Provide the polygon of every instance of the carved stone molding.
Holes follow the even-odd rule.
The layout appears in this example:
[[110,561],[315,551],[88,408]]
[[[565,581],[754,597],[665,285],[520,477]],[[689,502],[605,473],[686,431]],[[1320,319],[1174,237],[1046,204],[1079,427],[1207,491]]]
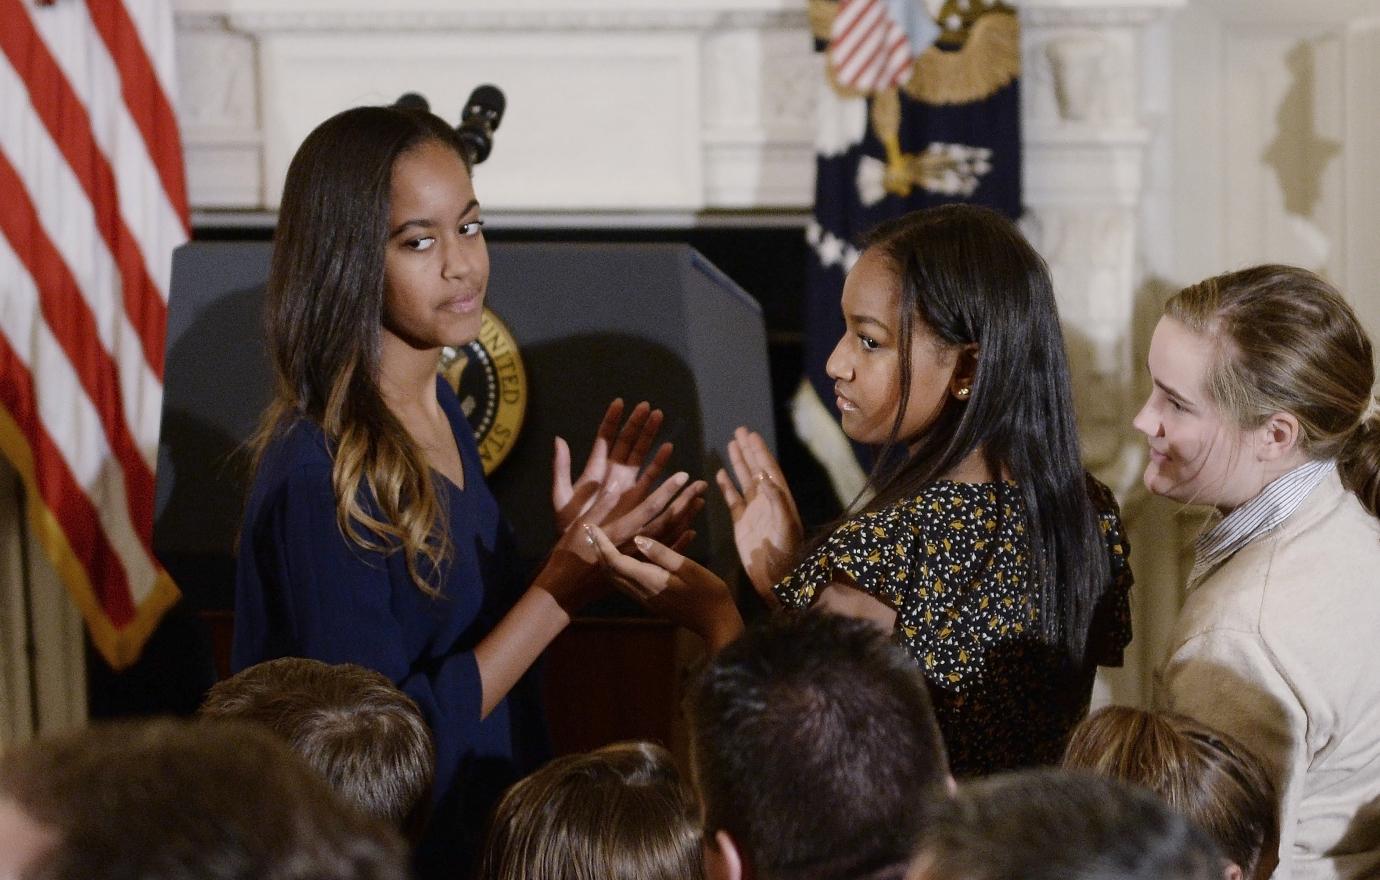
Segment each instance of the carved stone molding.
[[1139,278],[1140,209],[1144,193],[1144,170],[1151,133],[1141,97],[1140,71],[1145,29],[1182,2],[1035,0],[1021,5],[1024,50],[1023,109],[1027,217],[1023,226],[1050,266],[1060,300],[1073,375],[1087,466],[1125,498],[1131,495],[1143,465],[1144,443],[1128,428],[1137,404],[1129,377],[1133,376],[1134,308]]
[[178,111],[181,124],[185,127],[215,126],[254,129],[258,127],[257,104],[257,87],[254,75],[254,41],[250,37],[227,30],[222,19],[205,16],[179,19],[177,46],[180,75]]
[[[441,82],[479,81],[490,67],[510,77],[521,94],[521,75],[561,78],[560,63],[542,54],[552,41],[588,42],[615,59],[677,33],[694,42],[696,58],[673,63],[694,65],[697,86],[630,102],[633,115],[668,101],[689,101],[698,117],[698,146],[690,166],[677,166],[698,181],[698,194],[666,189],[664,177],[650,189],[672,194],[659,205],[625,199],[614,191],[572,193],[543,207],[539,193],[561,193],[532,175],[533,196],[515,200],[513,210],[571,209],[583,198],[591,211],[762,208],[808,209],[812,198],[812,155],[820,59],[812,52],[805,0],[483,0],[454,4],[433,0],[402,0],[386,5],[364,0],[177,0],[182,64],[182,111],[194,206],[272,210],[283,159],[303,132],[282,130],[361,100],[387,100],[391,72],[418,69],[409,41],[453,40],[453,52],[428,51]],[[1176,4],[1176,0],[1029,0],[1021,5],[1024,48],[1023,94],[1029,203],[1135,204],[1140,184],[1139,164],[1147,136],[1136,109],[1137,35],[1142,25]],[[359,54],[358,66],[380,70],[378,96],[344,86],[331,104],[329,77],[319,76],[311,57],[330,58],[318,48],[337,40]],[[512,107],[538,113],[538,105],[522,95]],[[286,106],[315,94],[321,106]],[[622,81],[611,91],[624,102],[631,93]],[[570,135],[576,149],[599,134]],[[294,84],[301,77],[322,80],[308,89]],[[619,148],[637,149],[639,138],[624,139]],[[473,53],[475,45],[499,50]],[[524,56],[524,40],[536,47]]]
[[1137,31],[1126,26],[1096,27],[1083,22],[1061,26],[1044,26],[1025,23],[1023,57],[1024,110],[1027,128],[1050,123],[1072,128],[1084,127],[1092,130],[1139,125],[1136,92]]
[[177,19],[178,89],[178,112],[186,154],[190,201],[194,205],[255,209],[262,204],[261,171],[262,136],[259,107],[260,89],[256,59],[256,41],[251,37],[228,29],[222,16],[183,13]]
[[798,10],[706,10],[665,8],[661,9],[522,9],[468,8],[398,11],[313,12],[292,10],[230,13],[226,18],[231,28],[251,33],[290,31],[330,32],[345,31],[415,31],[460,30],[466,31],[569,30],[603,31],[674,30],[710,31],[720,29],[806,27],[806,13],[803,7]]
[[1142,195],[1144,154],[1149,135],[1143,129],[1110,133],[1107,137],[1075,132],[1069,137],[1058,131],[1034,132],[1035,136],[1027,135],[1025,162],[1025,203],[1032,208],[1048,205],[1074,206],[1081,205],[1094,210],[1101,206],[1136,206]]
[[708,128],[741,125],[775,131],[808,141],[812,136],[818,82],[823,75],[822,62],[810,48],[809,37],[798,27],[775,27],[759,29],[740,28],[710,32],[705,36],[702,57],[704,94],[704,122]]
[[[303,120],[319,119],[352,104],[387,101],[406,90],[425,90],[440,113],[462,100],[448,93],[491,78],[510,93],[508,143],[527,125],[525,144],[564,142],[555,164],[527,155],[524,193],[505,184],[502,163],[485,168],[495,203],[513,210],[690,211],[719,208],[804,207],[811,200],[815,68],[805,4],[789,0],[473,0],[462,5],[432,0],[402,0],[389,4],[344,0],[180,0],[178,22],[185,96],[183,116],[193,203],[198,208],[273,209],[286,160],[305,131]],[[609,150],[634,151],[637,158],[662,160],[625,163],[630,174],[643,167],[646,180],[615,174],[610,186],[593,186]],[[591,150],[588,175],[568,174],[569,151]],[[585,119],[566,118],[582,96],[597,108]],[[499,147],[498,159],[532,151]],[[533,128],[534,113],[552,130],[544,133]],[[663,47],[679,39],[691,54]],[[603,57],[603,80],[590,64]],[[682,141],[668,144],[663,136],[674,132]],[[569,63],[581,65],[573,80]]]
[[1063,27],[1073,25],[1100,27],[1114,27],[1123,26],[1142,27],[1160,19],[1167,13],[1183,6],[1187,0],[1102,0],[1025,0],[1018,5],[1023,25],[1039,27]]
[[1059,299],[1075,388],[1086,463],[1103,477],[1108,468],[1118,468],[1129,415],[1129,355],[1135,273],[1137,220],[1133,205],[1068,205],[1031,207],[1022,225],[1027,235],[1048,262]]

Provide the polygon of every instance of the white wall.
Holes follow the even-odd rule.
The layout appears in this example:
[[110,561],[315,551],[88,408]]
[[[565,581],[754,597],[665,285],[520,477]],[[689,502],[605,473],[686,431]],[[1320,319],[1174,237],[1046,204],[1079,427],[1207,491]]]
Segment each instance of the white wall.
[[1319,271],[1339,285],[1363,316],[1373,336],[1380,332],[1380,43],[1380,3],[1373,0],[1318,0],[1302,3],[1279,0],[1195,0],[1176,21],[1174,31],[1174,167],[1173,260],[1165,269],[1183,283],[1231,268],[1267,261],[1291,263]]

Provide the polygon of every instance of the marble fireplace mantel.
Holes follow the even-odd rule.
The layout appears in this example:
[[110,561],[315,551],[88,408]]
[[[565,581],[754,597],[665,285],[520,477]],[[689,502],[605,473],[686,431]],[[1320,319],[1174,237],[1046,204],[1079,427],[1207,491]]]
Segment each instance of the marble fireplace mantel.
[[[494,81],[508,94],[508,109],[491,158],[477,172],[489,215],[536,218],[545,227],[750,221],[764,212],[803,223],[812,203],[814,111],[823,75],[811,46],[807,0],[233,0],[176,0],[182,119],[192,202],[203,222],[271,222],[287,161],[304,135],[331,112],[360,103],[383,103],[413,89],[426,95],[439,114],[455,116],[473,86]],[[1130,414],[1131,339],[1147,149],[1152,133],[1142,100],[1145,33],[1184,0],[1029,0],[1021,4],[1027,232],[1049,261],[1064,310],[1089,463],[1120,490],[1134,486],[1141,445],[1124,439]]]

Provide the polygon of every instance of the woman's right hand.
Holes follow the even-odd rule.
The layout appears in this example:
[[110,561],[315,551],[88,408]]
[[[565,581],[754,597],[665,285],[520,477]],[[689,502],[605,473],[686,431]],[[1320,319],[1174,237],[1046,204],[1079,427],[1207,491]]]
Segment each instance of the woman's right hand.
[[778,463],[758,433],[739,426],[727,447],[733,478],[722,468],[716,475],[716,481],[727,504],[733,522],[735,543],[743,566],[756,592],[771,606],[777,605],[772,588],[789,573],[797,560],[803,540],[803,529],[798,510]]
[[600,491],[611,486],[620,486],[623,493],[615,510],[621,513],[630,510],[650,492],[670,458],[673,448],[671,443],[662,443],[652,455],[652,445],[664,419],[662,410],[651,408],[647,401],[639,402],[624,420],[625,405],[621,397],[610,403],[598,428],[588,459],[578,478],[571,478],[571,454],[567,442],[559,436],[554,439],[552,502],[557,531],[561,533],[590,509]]

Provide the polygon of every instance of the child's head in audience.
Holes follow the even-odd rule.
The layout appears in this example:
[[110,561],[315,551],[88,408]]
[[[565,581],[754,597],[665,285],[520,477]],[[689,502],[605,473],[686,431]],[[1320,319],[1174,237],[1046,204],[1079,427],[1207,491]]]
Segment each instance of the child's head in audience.
[[394,830],[347,805],[277,737],[253,725],[226,721],[187,722],[164,719],[102,725],[17,746],[0,756],[0,876],[30,880],[87,880],[100,877],[150,880],[405,880],[408,851]]
[[345,799],[371,815],[394,824],[415,840],[426,818],[435,766],[432,736],[415,703],[379,672],[351,664],[330,665],[305,658],[283,658],[254,665],[212,687],[200,709],[203,717],[243,719],[263,725],[285,739],[306,762],[321,773]]
[[666,749],[644,741],[612,744],[588,753],[559,757],[511,787],[495,809],[483,858],[479,880],[699,880],[702,876],[699,833],[693,797],[681,779]]
[[1273,870],[1279,829],[1275,788],[1257,758],[1232,738],[1185,717],[1111,705],[1092,714],[1077,727],[1071,737],[1063,762],[1065,767],[1082,768],[1148,788],[1213,836],[1228,860],[1227,877],[1236,880],[1268,877]]
[[1215,845],[1203,832],[1153,794],[1134,786],[1083,771],[1043,769],[1004,774],[968,783],[926,829],[906,880],[1222,880],[1221,857]]
[[717,877],[753,876],[766,880],[853,878],[889,869],[902,870],[935,802],[946,798],[952,785],[942,742],[922,675],[907,653],[886,634],[867,622],[819,612],[776,614],[721,651],[707,667],[689,695],[693,767],[702,809],[707,873]]

